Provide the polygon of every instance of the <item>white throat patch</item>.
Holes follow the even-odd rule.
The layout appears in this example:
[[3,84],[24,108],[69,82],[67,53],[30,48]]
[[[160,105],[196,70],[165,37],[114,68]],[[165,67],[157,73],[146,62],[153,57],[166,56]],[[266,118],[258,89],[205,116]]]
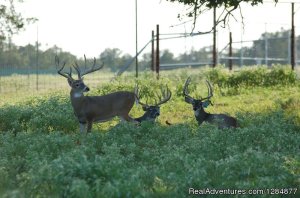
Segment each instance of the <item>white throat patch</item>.
[[195,112],[194,110],[194,114],[197,118],[199,114],[199,110],[198,108]]
[[82,96],[84,94],[80,93],[75,93],[74,96],[74,98],[78,98]]

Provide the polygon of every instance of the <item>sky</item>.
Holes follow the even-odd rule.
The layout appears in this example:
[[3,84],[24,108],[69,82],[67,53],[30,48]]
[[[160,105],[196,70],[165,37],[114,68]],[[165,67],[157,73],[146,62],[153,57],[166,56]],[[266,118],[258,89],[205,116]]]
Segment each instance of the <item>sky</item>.
[[[118,48],[124,53],[135,54],[135,45],[136,41],[135,28],[135,0],[116,0],[112,1],[106,0],[24,0],[24,3],[18,5],[18,9],[24,16],[37,18],[38,22],[27,26],[26,30],[14,35],[12,41],[18,45],[34,44],[37,40],[41,43],[42,49],[47,49],[55,45],[79,57],[83,57],[84,54],[89,57],[97,57],[107,48]],[[244,19],[244,25],[241,24],[241,16],[238,10],[234,12],[235,18],[230,18],[230,24],[226,28],[218,27],[218,49],[222,49],[228,43],[229,31],[233,32],[233,41],[248,40],[258,39],[262,33],[266,31],[271,32],[278,31],[282,28],[286,29],[290,29],[291,23],[291,3],[281,3],[276,5],[273,3],[264,3],[266,4],[254,7],[247,4],[241,6]],[[161,34],[185,33],[190,33],[192,29],[192,22],[182,23],[190,19],[186,18],[180,21],[177,17],[180,14],[184,13],[187,8],[180,4],[167,2],[166,0],[137,0],[138,20],[138,49],[142,49],[151,38],[151,31],[156,29],[156,24],[159,24]],[[186,38],[165,40],[161,42],[160,49],[168,49],[176,55],[183,53],[194,47],[196,50],[202,47],[212,45],[212,34]],[[209,11],[199,17],[194,32],[200,31],[203,32],[210,30],[212,26],[212,11]],[[300,35],[300,0],[293,0],[295,3],[295,18],[296,34]],[[146,53],[151,50],[149,45],[145,50]],[[288,0],[279,0],[279,2],[292,2]],[[216,13],[220,14],[223,9],[218,9]]]

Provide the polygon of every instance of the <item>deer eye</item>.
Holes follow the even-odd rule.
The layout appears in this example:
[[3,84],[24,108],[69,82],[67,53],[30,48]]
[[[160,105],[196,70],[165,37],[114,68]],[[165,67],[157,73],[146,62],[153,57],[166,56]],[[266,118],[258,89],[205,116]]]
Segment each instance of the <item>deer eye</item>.
[[77,87],[79,87],[79,84],[74,85]]

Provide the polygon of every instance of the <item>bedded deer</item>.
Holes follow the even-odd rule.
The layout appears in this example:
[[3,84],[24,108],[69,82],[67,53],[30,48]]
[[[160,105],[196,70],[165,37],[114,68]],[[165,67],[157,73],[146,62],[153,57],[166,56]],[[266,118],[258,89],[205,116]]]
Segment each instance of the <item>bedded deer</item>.
[[[119,91],[105,95],[99,96],[84,96],[84,92],[87,92],[91,89],[83,83],[83,76],[89,73],[97,71],[103,68],[104,64],[96,68],[96,61],[95,57],[92,67],[88,70],[82,72],[76,61],[73,66],[76,71],[78,76],[77,80],[73,79],[72,74],[72,67],[70,67],[70,73],[62,72],[66,64],[65,61],[61,67],[60,64],[59,59],[56,55],[55,62],[58,69],[57,73],[66,78],[71,88],[70,94],[70,98],[74,113],[77,118],[80,125],[80,132],[82,133],[85,131],[90,132],[92,128],[92,124],[95,122],[104,122],[112,119],[117,116],[124,120],[131,122],[135,120],[128,115],[133,106],[135,101],[135,95],[133,92],[123,91]],[[85,67],[86,69],[87,63],[86,58],[84,55]]]
[[207,107],[211,104],[210,98],[213,96],[213,90],[211,85],[206,79],[206,82],[208,90],[208,96],[204,98],[196,99],[192,98],[188,93],[188,85],[190,84],[191,78],[189,77],[186,81],[184,86],[183,93],[186,102],[190,104],[192,104],[194,112],[195,117],[198,122],[200,126],[204,121],[210,123],[215,124],[220,128],[227,128],[232,127],[236,128],[237,126],[237,120],[234,118],[225,114],[212,114],[208,113],[203,109]]
[[162,95],[158,97],[159,101],[160,102],[156,102],[155,100],[155,104],[152,105],[146,104],[140,101],[140,98],[138,93],[138,89],[136,86],[136,97],[137,101],[141,106],[142,104],[142,109],[146,112],[141,117],[133,119],[136,121],[140,123],[144,121],[149,121],[154,122],[156,119],[160,114],[160,105],[161,105],[167,102],[171,97],[171,91],[170,91],[167,86],[166,89],[161,88],[161,91]]

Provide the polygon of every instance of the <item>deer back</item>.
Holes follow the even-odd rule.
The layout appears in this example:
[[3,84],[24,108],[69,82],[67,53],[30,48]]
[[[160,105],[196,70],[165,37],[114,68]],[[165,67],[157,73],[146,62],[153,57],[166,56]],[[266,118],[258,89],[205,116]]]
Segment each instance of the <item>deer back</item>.
[[99,96],[85,96],[77,98],[71,96],[71,100],[74,111],[79,120],[84,119],[88,121],[105,121],[113,118],[111,117],[128,115],[130,111],[134,104],[135,98],[135,94],[131,92],[123,91],[119,91],[105,95]]
[[237,126],[237,120],[234,118],[225,114],[208,114],[208,116],[203,120],[213,124],[217,124],[218,128],[227,128],[231,127],[236,128]]

